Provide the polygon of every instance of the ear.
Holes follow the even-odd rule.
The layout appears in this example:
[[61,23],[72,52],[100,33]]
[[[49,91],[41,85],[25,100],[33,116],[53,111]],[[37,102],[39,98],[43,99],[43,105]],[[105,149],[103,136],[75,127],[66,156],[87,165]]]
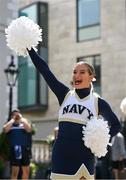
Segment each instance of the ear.
[[90,80],[93,81],[94,75],[90,75]]

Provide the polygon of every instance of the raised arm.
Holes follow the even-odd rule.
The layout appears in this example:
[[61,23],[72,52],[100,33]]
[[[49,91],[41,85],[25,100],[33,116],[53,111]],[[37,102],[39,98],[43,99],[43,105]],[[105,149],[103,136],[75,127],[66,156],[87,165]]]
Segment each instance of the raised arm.
[[113,136],[117,134],[120,130],[121,129],[121,125],[117,117],[113,111],[112,110],[108,103],[104,100],[100,98],[98,100],[99,114],[103,116],[105,119],[106,120],[107,120],[110,126],[110,135]]
[[32,129],[31,124],[32,123],[29,123],[27,119],[23,118],[22,117],[20,121],[24,126],[24,127],[27,132],[31,132]]
[[15,120],[13,119],[12,119],[6,123],[3,127],[4,132],[7,133],[11,130],[11,126],[12,127]]
[[59,104],[63,104],[62,103],[66,94],[69,90],[69,88],[59,81],[51,71],[49,67],[45,61],[37,54],[33,48],[29,51],[28,50],[31,59],[33,63],[37,69],[42,75],[52,91],[53,91],[57,98],[58,98]]

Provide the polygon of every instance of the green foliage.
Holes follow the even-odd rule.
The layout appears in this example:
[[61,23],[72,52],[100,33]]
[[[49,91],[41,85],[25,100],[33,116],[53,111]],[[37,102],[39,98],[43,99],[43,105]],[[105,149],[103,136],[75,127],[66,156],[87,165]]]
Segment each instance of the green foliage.
[[48,168],[49,170],[50,164],[48,163],[37,163],[31,162],[30,165],[30,179],[48,179],[47,174]]
[[50,167],[50,163],[37,163],[37,171],[41,172],[41,177],[40,178],[46,179],[47,178],[47,174],[48,170]]
[[31,162],[30,165],[30,178],[35,178],[36,173],[37,171],[37,167],[35,163]]
[[36,129],[34,124],[32,124],[32,127],[31,134],[34,135],[36,134]]
[[47,136],[47,142],[52,148],[52,146],[54,143],[55,139],[54,135],[51,135],[51,134]]
[[7,137],[7,136],[3,131],[0,135],[0,158],[1,156],[3,160],[8,160],[9,159],[10,151],[9,143]]

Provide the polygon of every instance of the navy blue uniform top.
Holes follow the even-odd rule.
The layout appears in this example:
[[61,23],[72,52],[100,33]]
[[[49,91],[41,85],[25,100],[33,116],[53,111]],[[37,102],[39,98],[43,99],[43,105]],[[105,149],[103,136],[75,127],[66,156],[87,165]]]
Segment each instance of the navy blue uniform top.
[[[54,173],[63,174],[67,174],[71,175],[75,174],[82,164],[84,164],[87,168],[90,174],[94,174],[94,156],[91,152],[90,149],[85,146],[82,140],[82,124],[80,124],[69,122],[61,121],[60,123],[59,121],[59,126],[58,137],[54,144],[52,155],[52,172]],[[29,52],[30,58],[31,56],[32,61],[38,70],[42,75],[50,88],[54,93],[58,100],[60,106],[69,90],[71,89],[59,81],[51,71],[49,67],[45,61],[33,50],[35,49],[31,49]],[[106,101],[99,97],[98,100],[98,105],[99,115],[102,115],[108,122],[110,126],[110,132],[111,136],[113,136],[120,130],[121,126],[119,121],[117,117],[112,110],[109,105]],[[87,88],[83,88],[85,89],[77,89],[75,90],[79,97],[81,99],[89,95],[91,89]]]
[[11,146],[19,145],[24,146],[30,146],[31,143],[30,142],[31,133],[27,132],[24,128],[20,127],[19,124],[14,124],[14,122],[11,129],[7,134],[7,135],[9,142]]

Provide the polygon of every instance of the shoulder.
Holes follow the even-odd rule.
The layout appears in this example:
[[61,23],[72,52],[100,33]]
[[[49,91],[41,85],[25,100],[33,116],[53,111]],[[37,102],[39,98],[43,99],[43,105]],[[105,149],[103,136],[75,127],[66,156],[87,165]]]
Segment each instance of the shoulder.
[[24,123],[31,124],[31,123],[28,119],[24,118],[22,118],[21,121],[21,123]]
[[71,98],[73,98],[77,95],[75,95],[75,90],[71,89],[69,89],[67,93],[66,91],[66,93],[61,103],[60,102],[60,107],[64,105],[65,102],[66,104],[66,101],[70,101],[74,99]]
[[117,135],[118,138],[121,139],[123,138],[123,135],[119,132]]
[[112,112],[112,110],[108,102],[100,97],[98,97],[98,106],[99,112],[100,114],[104,114],[107,113],[108,114],[109,112],[109,116]]
[[98,93],[94,92],[93,93],[94,97],[99,98],[100,98],[100,95]]
[[98,102],[98,100],[100,97],[100,95],[95,92],[93,92],[93,98],[96,99],[94,100]]
[[110,106],[107,101],[100,97],[98,97],[98,103],[99,107],[110,108]]
[[66,93],[69,95],[75,95],[75,89],[71,89]]
[[22,121],[28,121],[28,119],[24,118],[22,118]]
[[69,89],[66,93],[65,97],[63,98],[65,99],[70,96],[75,96],[75,90],[71,89]]
[[71,96],[73,96],[74,92],[73,90],[69,90],[66,94],[61,104],[59,105],[62,106],[67,99]]

